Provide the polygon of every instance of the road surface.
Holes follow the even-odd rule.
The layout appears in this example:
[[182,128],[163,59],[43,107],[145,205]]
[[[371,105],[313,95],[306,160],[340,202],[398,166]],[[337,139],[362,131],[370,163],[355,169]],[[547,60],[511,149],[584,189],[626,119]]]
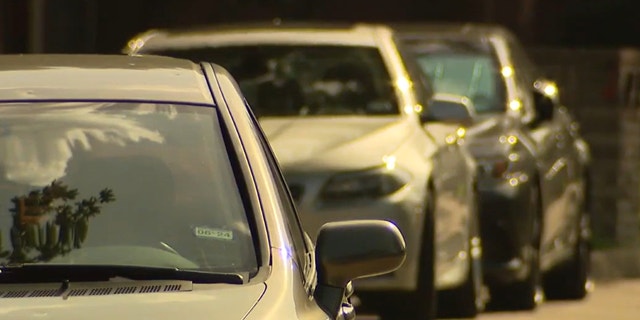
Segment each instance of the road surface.
[[533,312],[485,313],[477,319],[482,320],[588,320],[601,320],[605,319],[626,320],[635,320],[640,319],[640,280],[620,280],[616,282],[604,283],[596,283],[595,290],[583,301],[574,302],[554,301],[549,301],[545,303],[537,310]]
[[[612,319],[610,320],[636,320],[640,319],[640,280],[620,280],[615,282],[599,283],[595,283],[595,289],[585,300],[575,302],[571,301],[567,302],[563,301],[547,301],[535,311],[531,312],[489,312],[481,315],[476,319],[481,320],[598,320]],[[366,315],[356,317],[359,320],[366,320],[375,319],[378,317]]]

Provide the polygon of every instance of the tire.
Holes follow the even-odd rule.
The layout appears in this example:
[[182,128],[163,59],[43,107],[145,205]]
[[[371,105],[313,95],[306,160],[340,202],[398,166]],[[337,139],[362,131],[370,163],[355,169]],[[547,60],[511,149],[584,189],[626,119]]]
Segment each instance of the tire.
[[434,274],[434,209],[435,209],[433,192],[429,192],[425,214],[425,222],[419,264],[418,285],[416,291],[395,291],[365,292],[357,294],[361,300],[362,304],[362,309],[357,313],[377,313],[384,320],[430,320],[435,319],[436,311],[436,300]]
[[525,279],[508,285],[498,286],[494,286],[490,288],[491,294],[491,302],[492,308],[506,310],[534,310],[544,299],[544,293],[542,283],[542,276],[540,266],[540,248],[542,224],[541,218],[542,214],[542,206],[540,200],[540,191],[538,185],[533,185],[530,191],[530,206],[532,210],[532,222],[531,226],[532,230],[531,242],[530,246],[531,250],[530,256],[528,260],[528,265],[529,273]]
[[477,254],[481,251],[481,246],[477,208],[477,203],[476,208],[472,215],[473,222],[470,224],[468,253],[469,261],[468,270],[466,278],[463,284],[455,288],[438,292],[437,303],[438,318],[475,318],[479,312],[484,310],[485,299],[483,278],[481,254]]
[[580,300],[585,298],[588,293],[589,274],[590,270],[591,248],[589,240],[590,227],[589,214],[582,210],[576,231],[578,234],[578,240],[574,248],[573,255],[569,261],[551,272],[545,279],[545,293],[550,299],[557,300]]

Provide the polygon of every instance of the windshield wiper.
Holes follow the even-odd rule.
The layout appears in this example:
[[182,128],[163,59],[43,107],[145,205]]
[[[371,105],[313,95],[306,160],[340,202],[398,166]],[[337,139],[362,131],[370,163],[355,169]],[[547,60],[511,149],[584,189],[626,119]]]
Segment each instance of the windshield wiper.
[[107,281],[116,277],[134,280],[176,280],[191,281],[195,283],[215,283],[244,284],[244,277],[239,273],[222,273],[166,267],[132,266],[112,265],[81,265],[59,264],[17,264],[13,265],[0,265],[0,283],[40,283],[44,282],[77,281]]

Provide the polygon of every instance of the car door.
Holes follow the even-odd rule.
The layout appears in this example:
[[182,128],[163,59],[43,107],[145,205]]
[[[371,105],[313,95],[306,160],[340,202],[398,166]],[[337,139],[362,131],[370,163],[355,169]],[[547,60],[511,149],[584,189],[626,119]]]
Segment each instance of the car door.
[[531,136],[536,141],[538,163],[540,176],[541,192],[545,214],[543,225],[542,248],[543,253],[552,252],[563,242],[567,226],[567,222],[573,220],[567,216],[571,214],[568,205],[568,199],[567,188],[570,182],[569,170],[572,165],[569,154],[568,137],[563,125],[557,115],[557,107],[553,101],[539,92],[534,92],[534,103],[537,115],[531,127]]

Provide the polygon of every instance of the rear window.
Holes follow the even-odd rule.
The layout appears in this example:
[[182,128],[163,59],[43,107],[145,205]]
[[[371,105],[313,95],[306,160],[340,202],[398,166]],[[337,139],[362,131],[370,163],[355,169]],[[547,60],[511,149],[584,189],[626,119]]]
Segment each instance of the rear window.
[[400,114],[392,81],[378,49],[373,47],[308,45],[245,45],[210,48],[189,48],[170,50],[156,50],[149,53],[189,59],[193,61],[208,61],[216,63],[226,68],[238,82],[247,100],[258,117],[271,116],[357,115],[387,115]]
[[170,104],[142,103],[73,102],[69,103],[0,103],[0,210],[5,211],[0,216],[0,264],[15,263],[38,263],[151,266],[222,272],[256,272],[257,258],[247,214],[222,134],[221,126],[215,108]]

